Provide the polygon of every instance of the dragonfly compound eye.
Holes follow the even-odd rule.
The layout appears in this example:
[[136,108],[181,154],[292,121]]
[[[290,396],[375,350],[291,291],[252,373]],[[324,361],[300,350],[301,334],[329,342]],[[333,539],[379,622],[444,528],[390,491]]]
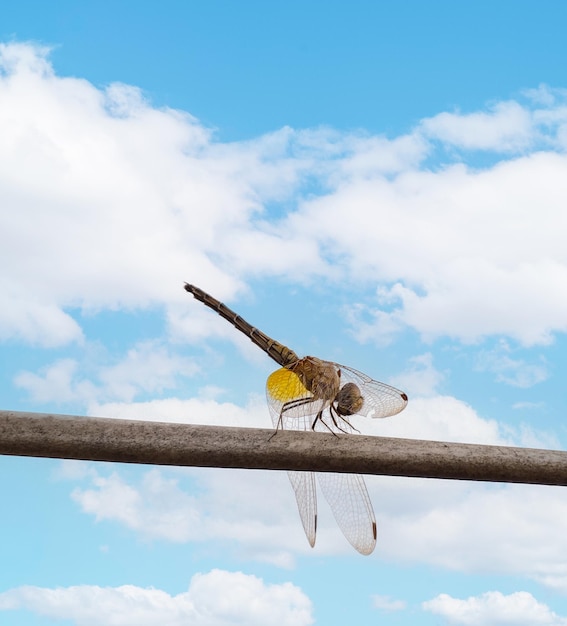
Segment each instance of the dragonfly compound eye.
[[336,397],[337,407],[337,411],[339,415],[346,416],[355,414],[361,409],[364,403],[364,399],[361,394],[359,387],[355,383],[349,382],[342,387]]

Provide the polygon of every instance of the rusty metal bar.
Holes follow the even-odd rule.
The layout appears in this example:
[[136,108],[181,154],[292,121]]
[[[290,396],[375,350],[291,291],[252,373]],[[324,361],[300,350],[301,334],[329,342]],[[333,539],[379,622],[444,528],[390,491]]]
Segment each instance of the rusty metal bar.
[[166,465],[285,470],[327,471],[352,473],[553,485],[567,485],[567,452],[537,449],[452,443],[409,439],[282,431],[272,438],[274,430],[210,426],[6,411],[0,411],[0,454],[11,455]]

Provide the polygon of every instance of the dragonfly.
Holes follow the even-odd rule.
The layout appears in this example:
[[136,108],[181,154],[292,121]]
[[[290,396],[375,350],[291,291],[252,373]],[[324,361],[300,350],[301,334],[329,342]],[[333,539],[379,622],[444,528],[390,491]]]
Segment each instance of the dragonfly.
[[[300,358],[294,351],[271,338],[250,324],[224,304],[196,286],[186,283],[184,289],[247,336],[282,367],[268,377],[266,385],[267,402],[276,435],[279,429],[329,431],[335,435],[359,433],[348,418],[354,415],[376,418],[385,418],[399,413],[407,406],[408,398],[405,393],[389,385],[375,380],[352,368],[311,356]],[[317,481],[343,534],[355,549],[363,555],[370,555],[375,548],[377,536],[376,518],[364,479],[361,475],[330,473],[317,473]],[[302,524],[309,543],[314,548],[317,529],[317,498],[315,473],[302,471],[289,471],[288,475],[293,488]]]

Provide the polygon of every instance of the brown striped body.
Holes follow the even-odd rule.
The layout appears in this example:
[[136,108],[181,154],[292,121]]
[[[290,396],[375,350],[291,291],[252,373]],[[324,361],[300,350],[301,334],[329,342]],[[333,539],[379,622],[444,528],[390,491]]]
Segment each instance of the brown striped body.
[[281,366],[286,367],[299,360],[298,355],[293,351],[282,344],[274,340],[250,324],[224,304],[199,288],[191,284],[185,283],[185,290],[192,294],[198,300],[215,311],[222,317],[228,321],[236,328],[251,339],[252,342],[263,350],[275,361]]

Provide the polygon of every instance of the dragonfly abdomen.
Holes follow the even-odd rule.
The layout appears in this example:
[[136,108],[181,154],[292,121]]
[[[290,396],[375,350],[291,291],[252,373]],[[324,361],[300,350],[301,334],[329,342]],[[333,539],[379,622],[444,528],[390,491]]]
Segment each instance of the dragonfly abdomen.
[[261,331],[254,327],[224,304],[199,288],[191,284],[185,283],[185,290],[192,294],[196,299],[215,311],[222,317],[228,321],[241,332],[249,337],[253,343],[259,347],[264,351],[275,361],[280,365],[285,367],[299,360],[298,355],[293,351],[282,344],[267,336]]

